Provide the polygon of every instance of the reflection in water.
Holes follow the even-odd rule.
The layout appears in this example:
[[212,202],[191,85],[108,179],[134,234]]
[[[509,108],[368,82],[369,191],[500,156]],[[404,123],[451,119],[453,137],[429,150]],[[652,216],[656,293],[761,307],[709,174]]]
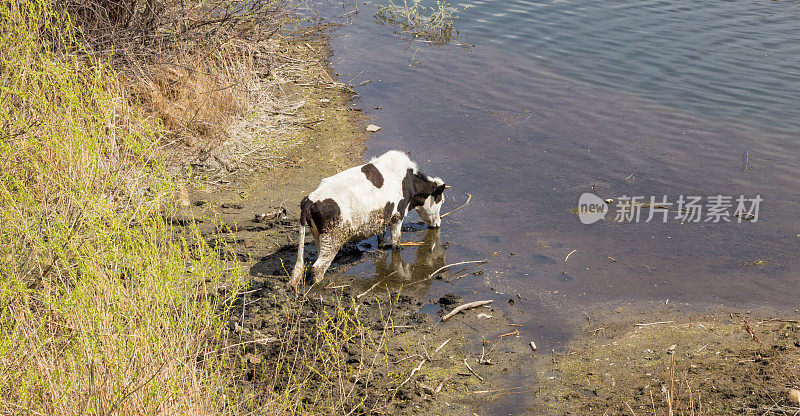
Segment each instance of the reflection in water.
[[428,228],[421,245],[414,247],[417,255],[412,264],[403,260],[402,255],[409,259],[409,249],[400,250],[396,249],[379,254],[374,261],[375,273],[374,278],[364,282],[369,286],[381,281],[381,287],[388,287],[394,290],[402,290],[403,294],[418,296],[424,296],[430,285],[430,279],[426,279],[431,273],[445,264],[445,250],[440,241],[440,229]]

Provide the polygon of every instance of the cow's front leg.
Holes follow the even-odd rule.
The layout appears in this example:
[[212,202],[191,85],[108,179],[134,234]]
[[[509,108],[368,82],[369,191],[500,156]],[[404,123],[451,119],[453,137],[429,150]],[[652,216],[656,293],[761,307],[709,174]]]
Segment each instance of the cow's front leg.
[[317,259],[311,268],[311,276],[313,276],[313,283],[316,284],[323,280],[325,273],[338,252],[343,245],[342,239],[336,237],[331,234],[320,234],[319,239],[319,254]]
[[398,221],[390,225],[391,234],[392,246],[396,249],[400,248],[401,236],[402,221]]

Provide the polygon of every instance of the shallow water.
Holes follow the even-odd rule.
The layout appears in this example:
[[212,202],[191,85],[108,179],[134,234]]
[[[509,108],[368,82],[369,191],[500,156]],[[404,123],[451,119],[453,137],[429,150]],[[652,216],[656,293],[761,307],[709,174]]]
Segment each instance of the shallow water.
[[[357,104],[381,130],[368,141],[367,157],[395,148],[408,150],[421,167],[452,185],[444,212],[461,204],[470,192],[472,203],[444,219],[440,239],[447,249],[436,257],[437,264],[489,258],[482,275],[469,274],[451,282],[435,281],[426,289],[432,304],[442,293],[455,292],[467,299],[516,300],[504,308],[545,351],[562,346],[582,316],[623,306],[662,305],[692,309],[766,307],[788,312],[797,307],[800,230],[798,183],[800,139],[800,45],[798,41],[797,6],[786,2],[568,2],[484,1],[461,13],[461,37],[475,47],[438,47],[402,40],[372,20],[373,6],[326,4],[323,13],[333,17],[359,9],[332,38],[334,65],[342,80],[359,86]],[[673,202],[680,195],[763,197],[757,222],[681,223],[672,211],[669,222],[623,223],[606,220],[584,226],[572,210],[583,192],[593,192],[604,198],[666,196]],[[365,262],[347,271],[373,276],[376,266]],[[397,254],[413,266],[415,247]],[[403,240],[422,240],[424,232],[411,232]]]

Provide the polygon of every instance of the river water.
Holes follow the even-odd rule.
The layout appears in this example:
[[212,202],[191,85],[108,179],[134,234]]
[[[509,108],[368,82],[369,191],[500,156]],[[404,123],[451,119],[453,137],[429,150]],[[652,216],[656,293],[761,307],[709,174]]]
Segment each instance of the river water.
[[[394,148],[408,151],[423,169],[452,185],[443,212],[457,207],[471,194],[471,204],[444,218],[440,239],[446,249],[437,261],[444,263],[490,258],[481,275],[469,274],[450,283],[437,280],[425,288],[432,303],[423,309],[435,312],[435,300],[444,293],[458,293],[466,300],[495,299],[542,349],[560,348],[585,316],[618,308],[684,308],[692,310],[759,307],[784,312],[797,308],[800,225],[798,174],[800,170],[800,23],[798,3],[779,1],[547,1],[485,1],[458,13],[459,42],[473,46],[437,46],[405,39],[392,27],[375,23],[375,3],[324,3],[321,11],[328,19],[345,24],[332,35],[333,62],[340,80],[357,86],[355,106],[361,108],[369,121],[382,127],[367,143],[366,158]],[[640,222],[613,221],[622,196],[658,197],[675,204],[680,196],[702,196],[701,221],[696,223],[674,218],[684,211],[672,209],[665,224],[660,217],[645,223],[650,207],[642,206]],[[580,195],[587,192],[615,200],[604,220],[585,226],[575,212]],[[707,221],[709,196],[731,196],[730,222]],[[760,198],[758,217],[734,216],[737,197]],[[375,264],[366,262],[347,271],[374,276]],[[415,248],[405,248],[400,254],[407,266],[415,265]],[[409,232],[403,240],[430,238],[423,232]],[[432,267],[412,267],[420,278]]]

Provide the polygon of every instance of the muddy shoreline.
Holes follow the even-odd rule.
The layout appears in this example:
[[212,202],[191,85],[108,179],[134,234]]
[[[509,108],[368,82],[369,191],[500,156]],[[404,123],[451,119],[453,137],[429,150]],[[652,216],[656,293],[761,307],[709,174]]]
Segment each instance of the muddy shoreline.
[[[353,382],[353,393],[343,400],[362,397],[364,404],[345,404],[357,409],[356,413],[460,414],[483,407],[497,393],[502,393],[503,376],[512,373],[520,360],[533,355],[528,342],[522,339],[516,325],[492,305],[462,312],[443,325],[439,318],[460,304],[475,300],[449,294],[439,299],[427,298],[430,282],[411,282],[388,270],[415,269],[415,274],[426,274],[443,265],[443,248],[438,239],[438,230],[427,230],[423,223],[405,222],[403,241],[421,240],[399,250],[381,250],[369,243],[349,244],[339,254],[321,287],[296,295],[286,285],[296,254],[298,201],[317,186],[322,178],[362,162],[367,121],[351,101],[351,90],[323,85],[291,85],[291,98],[304,103],[297,111],[298,118],[315,121],[292,138],[288,149],[272,153],[255,151],[250,160],[240,160],[237,164],[248,168],[234,170],[218,169],[199,170],[188,188],[183,220],[197,221],[204,239],[230,261],[232,268],[240,267],[244,274],[246,290],[234,306],[229,325],[228,349],[237,355],[243,377],[237,388],[255,407],[269,408],[276,397],[259,393],[266,388],[280,392],[299,387],[278,376],[293,348],[319,347],[320,323],[330,316],[344,316],[357,322],[361,335],[379,340],[380,366],[372,365],[369,370],[373,383]],[[366,346],[353,342],[325,346],[340,351],[346,369],[338,368],[332,372],[362,371]],[[346,271],[351,265],[367,261],[383,264],[384,273],[373,276],[349,276]],[[324,36],[308,42],[308,49],[328,56]],[[312,377],[309,396],[325,390],[326,381]],[[399,260],[400,253],[416,253],[417,260],[412,266]],[[303,346],[294,346],[282,339],[289,334],[305,339]],[[322,80],[336,77],[327,65],[315,76]],[[309,237],[305,254],[313,259],[317,250]],[[433,303],[440,310],[421,312],[422,305]],[[301,397],[302,404],[320,398]],[[496,303],[510,300],[497,296]]]
[[[188,193],[190,205],[185,214],[203,221],[200,228],[206,240],[244,270],[248,287],[230,318],[229,349],[238,355],[243,377],[238,388],[257,406],[268,406],[273,397],[261,393],[267,388],[280,394],[292,385],[276,378],[292,348],[300,348],[283,339],[288,332],[314,348],[320,340],[320,316],[354,317],[382,355],[368,364],[371,381],[361,381],[366,346],[355,343],[334,344],[340,349],[342,366],[334,370],[347,375],[352,389],[346,400],[362,399],[363,403],[347,402],[360,413],[441,414],[594,414],[623,413],[632,408],[637,414],[663,414],[670,403],[662,387],[677,373],[687,392],[672,395],[683,402],[671,402],[680,415],[703,411],[707,414],[765,414],[764,405],[788,410],[797,405],[786,397],[787,388],[794,385],[798,369],[791,362],[800,355],[795,317],[780,318],[723,312],[706,314],[668,310],[659,311],[611,310],[605,316],[575,317],[576,334],[564,350],[541,351],[532,349],[533,334],[520,328],[507,311],[523,299],[495,293],[491,306],[467,311],[442,324],[439,318],[459,304],[482,299],[448,294],[437,299],[429,299],[430,282],[403,281],[397,271],[416,267],[416,276],[442,266],[435,251],[447,249],[424,226],[406,221],[403,240],[419,243],[394,251],[380,250],[370,241],[349,245],[339,254],[323,285],[297,297],[285,287],[296,251],[298,201],[318,184],[321,178],[362,162],[367,120],[351,101],[351,90],[329,87],[296,86],[292,93],[306,103],[298,109],[303,119],[315,121],[300,131],[289,147],[269,155],[255,153],[251,169],[199,175]],[[349,275],[347,269],[362,262],[374,262],[375,275]],[[306,387],[317,395],[330,380],[310,377]],[[323,38],[312,42],[308,50],[329,55]],[[743,324],[745,318],[760,337],[762,345],[755,343]],[[401,255],[417,255],[413,264],[395,259]],[[319,78],[336,78],[329,66]],[[301,403],[314,403],[321,398],[300,397]],[[316,248],[309,244],[305,252],[313,259]],[[287,333],[287,317],[297,320]],[[670,358],[676,357],[676,370],[670,371]]]

